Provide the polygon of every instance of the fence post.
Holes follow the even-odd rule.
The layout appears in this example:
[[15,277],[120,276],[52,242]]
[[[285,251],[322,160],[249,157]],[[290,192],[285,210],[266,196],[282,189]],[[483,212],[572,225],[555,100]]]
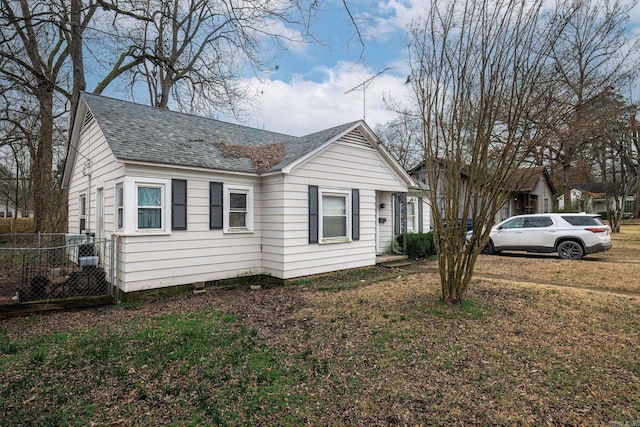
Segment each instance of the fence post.
[[111,260],[110,265],[110,272],[112,292],[114,297],[114,303],[117,303],[119,299],[119,288],[117,283],[116,270],[117,272],[116,265],[116,238],[115,234],[111,234],[110,241],[110,256]]

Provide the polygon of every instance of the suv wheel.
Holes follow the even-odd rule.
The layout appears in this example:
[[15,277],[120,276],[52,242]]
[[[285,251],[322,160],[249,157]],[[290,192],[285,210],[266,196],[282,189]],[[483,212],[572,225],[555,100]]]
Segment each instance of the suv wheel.
[[485,254],[490,255],[494,254],[494,248],[492,243],[490,239],[481,251],[481,254]]
[[584,254],[582,247],[578,242],[569,240],[570,241],[565,241],[559,244],[557,248],[558,255],[563,259],[578,260],[582,258]]

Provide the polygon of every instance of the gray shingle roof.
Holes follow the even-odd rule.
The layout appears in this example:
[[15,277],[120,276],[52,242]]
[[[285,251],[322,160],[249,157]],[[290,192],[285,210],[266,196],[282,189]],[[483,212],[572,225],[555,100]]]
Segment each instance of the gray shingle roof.
[[258,146],[281,143],[285,146],[285,155],[282,160],[267,171],[276,171],[304,156],[331,139],[353,127],[357,122],[352,122],[301,137],[297,137],[186,114],[96,95],[83,93],[82,97],[99,125],[110,147],[117,158],[123,160],[136,161],[242,172],[254,172],[250,159],[225,157],[213,143],[224,142],[228,144],[248,146]]

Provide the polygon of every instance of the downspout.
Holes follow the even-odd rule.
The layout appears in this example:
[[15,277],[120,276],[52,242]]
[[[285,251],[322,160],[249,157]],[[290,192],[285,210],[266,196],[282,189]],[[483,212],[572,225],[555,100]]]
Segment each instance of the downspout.
[[87,186],[86,209],[86,220],[85,233],[88,237],[91,232],[91,201],[91,161],[87,160],[84,167],[84,174],[87,178]]

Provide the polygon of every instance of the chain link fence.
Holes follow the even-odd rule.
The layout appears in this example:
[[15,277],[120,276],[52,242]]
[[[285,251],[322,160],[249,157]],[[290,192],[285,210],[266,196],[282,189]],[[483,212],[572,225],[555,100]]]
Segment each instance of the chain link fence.
[[0,235],[0,304],[45,301],[82,297],[113,295],[113,290],[110,272],[112,253],[112,246],[109,240],[96,241],[92,236],[82,235],[48,234],[37,233],[18,235]]

